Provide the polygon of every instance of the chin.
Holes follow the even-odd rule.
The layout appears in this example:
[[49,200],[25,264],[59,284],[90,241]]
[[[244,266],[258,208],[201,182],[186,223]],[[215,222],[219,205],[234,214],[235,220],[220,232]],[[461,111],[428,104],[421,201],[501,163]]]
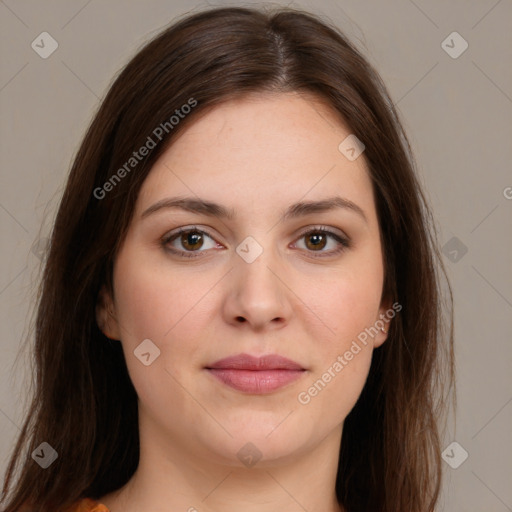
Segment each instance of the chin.
[[243,424],[235,425],[225,425],[232,437],[220,433],[214,440],[209,436],[207,441],[212,452],[217,452],[220,457],[226,458],[226,454],[229,454],[226,462],[231,465],[252,467],[256,462],[259,467],[270,466],[280,463],[304,450],[311,440],[308,436],[305,425],[297,426],[291,420],[292,413],[284,422],[283,419],[287,416],[280,413],[278,421],[270,421],[254,414],[250,418],[245,417]]

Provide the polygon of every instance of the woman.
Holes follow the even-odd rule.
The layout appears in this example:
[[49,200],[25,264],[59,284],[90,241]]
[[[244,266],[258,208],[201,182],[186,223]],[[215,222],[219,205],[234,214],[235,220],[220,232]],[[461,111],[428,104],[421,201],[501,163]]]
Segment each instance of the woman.
[[432,512],[439,497],[441,478],[440,420],[447,406],[445,393],[453,384],[453,319],[444,323],[439,279],[444,270],[438,251],[432,216],[415,175],[409,145],[391,101],[377,73],[339,31],[307,13],[286,9],[269,13],[247,8],[218,8],[187,17],[158,35],[133,58],[116,80],[92,122],[74,162],[54,227],[42,285],[36,328],[36,394],[11,459],[3,492],[7,512],[17,511],[260,510]]

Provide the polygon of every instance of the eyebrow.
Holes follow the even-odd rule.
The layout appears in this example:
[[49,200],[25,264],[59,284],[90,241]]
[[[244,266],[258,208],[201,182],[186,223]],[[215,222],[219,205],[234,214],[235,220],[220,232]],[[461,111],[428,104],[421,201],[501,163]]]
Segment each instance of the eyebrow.
[[[177,208],[194,213],[231,220],[235,217],[235,210],[228,208],[216,203],[199,198],[189,197],[174,197],[160,200],[148,208],[142,213],[141,218],[143,219],[155,213],[164,209]],[[300,217],[315,213],[321,213],[341,208],[356,213],[367,223],[368,221],[364,211],[355,203],[345,198],[338,196],[323,199],[323,200],[299,202],[295,203],[288,207],[282,215],[281,219],[286,220]]]

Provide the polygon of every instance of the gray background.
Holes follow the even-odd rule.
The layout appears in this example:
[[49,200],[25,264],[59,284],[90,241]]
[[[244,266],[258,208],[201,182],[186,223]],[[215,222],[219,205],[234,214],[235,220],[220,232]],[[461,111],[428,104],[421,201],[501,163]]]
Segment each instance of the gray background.
[[[445,463],[445,487],[439,511],[512,512],[511,463],[512,384],[511,379],[512,282],[511,261],[512,237],[512,144],[512,5],[510,0],[455,1],[395,0],[386,2],[313,0],[280,4],[301,7],[330,18],[354,40],[380,72],[402,116],[420,167],[419,172],[438,222],[439,236],[455,295],[455,314],[458,402],[456,425],[452,419],[442,447],[456,441],[461,445],[447,451],[451,461],[460,462],[463,447],[470,456],[455,470]],[[113,77],[138,47],[178,16],[208,4],[190,1],[53,0],[48,1],[0,0],[1,32],[0,100],[1,104],[1,167],[0,222],[2,245],[0,257],[1,372],[0,377],[0,470],[4,473],[9,453],[22,421],[27,382],[26,350],[17,365],[13,365],[27,331],[44,244],[72,159],[85,129]],[[57,50],[44,60],[30,46],[45,30],[58,42]],[[459,52],[462,42],[447,36],[456,30],[470,46],[455,59],[444,50]],[[221,2],[214,5],[241,5],[234,2]]]

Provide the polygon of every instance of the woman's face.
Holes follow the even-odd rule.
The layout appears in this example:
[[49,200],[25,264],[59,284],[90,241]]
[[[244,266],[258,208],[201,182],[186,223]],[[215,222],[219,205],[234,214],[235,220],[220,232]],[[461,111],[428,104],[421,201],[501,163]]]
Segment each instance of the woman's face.
[[[374,196],[363,156],[349,160],[338,147],[351,131],[330,111],[311,95],[285,94],[260,94],[219,105],[190,125],[155,164],[142,187],[128,233],[114,265],[113,320],[106,321],[105,309],[100,310],[98,321],[107,335],[121,340],[129,372],[139,398],[141,449],[174,453],[230,465],[275,464],[329,443],[332,450],[339,442],[344,419],[356,403],[368,375],[373,348],[384,342],[386,334],[369,330],[388,309],[381,301],[383,282],[383,263]],[[295,362],[295,367],[268,358],[266,367],[251,366],[242,357],[223,364],[221,360],[243,354],[253,357],[255,366],[261,356],[277,355]],[[320,203],[337,198],[339,203],[326,207]],[[350,201],[355,207],[344,207],[341,199]],[[169,205],[180,198],[184,207]]]

